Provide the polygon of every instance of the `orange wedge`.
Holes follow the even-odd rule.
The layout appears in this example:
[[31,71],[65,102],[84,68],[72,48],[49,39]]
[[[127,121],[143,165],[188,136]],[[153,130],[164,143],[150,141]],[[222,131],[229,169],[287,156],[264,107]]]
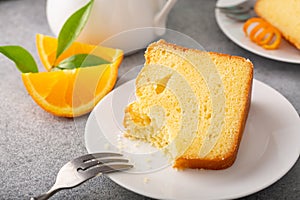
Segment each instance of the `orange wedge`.
[[45,69],[49,71],[61,61],[68,57],[69,57],[76,54],[93,54],[102,58],[119,66],[123,58],[123,51],[118,49],[114,49],[101,46],[97,46],[75,42],[55,61],[56,52],[57,46],[57,38],[49,37],[51,36],[46,36],[41,34],[37,34],[36,37],[36,43],[40,59]]
[[106,65],[68,70],[62,70],[49,72],[31,73],[25,73],[21,75],[25,86],[28,92],[36,103],[45,110],[57,116],[66,117],[76,117],[90,112],[97,103],[113,88],[117,78],[118,69],[116,65],[110,64],[106,64]]
[[93,54],[111,62],[111,64],[106,64],[82,68],[78,68],[69,70],[50,70],[56,65],[55,58],[57,44],[57,40],[58,39],[38,34],[37,37],[37,43],[38,50],[41,60],[48,72],[32,73],[23,73],[22,76],[23,82],[28,92],[36,103],[45,110],[57,116],[66,117],[76,117],[90,112],[93,108],[106,94],[112,90],[117,79],[118,72],[118,68],[123,58],[123,54],[122,50],[115,49],[98,46],[94,46],[75,42],[66,52],[64,52],[58,60],[57,63],[68,57],[76,54],[85,53]]

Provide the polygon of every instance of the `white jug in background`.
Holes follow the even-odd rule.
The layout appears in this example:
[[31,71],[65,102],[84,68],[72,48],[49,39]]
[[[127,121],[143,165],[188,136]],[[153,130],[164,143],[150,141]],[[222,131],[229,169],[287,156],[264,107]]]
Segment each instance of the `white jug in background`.
[[[85,27],[77,40],[83,42],[97,45],[100,44],[115,48],[123,49],[125,53],[138,49],[144,48],[158,36],[162,32],[152,28],[141,29],[144,27],[160,27],[164,29],[166,25],[167,16],[177,0],[95,0],[93,6],[91,14]],[[47,0],[47,7],[46,9],[48,22],[51,29],[56,36],[58,35],[61,28],[67,18],[80,8],[86,4],[90,0]],[[132,30],[136,28],[136,32]]]

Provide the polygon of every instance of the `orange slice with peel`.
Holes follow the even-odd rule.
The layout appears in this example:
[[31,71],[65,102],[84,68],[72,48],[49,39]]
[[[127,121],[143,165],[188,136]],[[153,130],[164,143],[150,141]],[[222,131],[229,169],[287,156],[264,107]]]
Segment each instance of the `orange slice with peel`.
[[109,64],[99,66],[82,68],[78,68],[70,70],[62,70],[49,72],[31,73],[25,73],[21,75],[25,86],[28,92],[36,103],[45,110],[57,116],[66,117],[76,117],[90,112],[93,108],[107,93],[111,91],[115,84],[117,77],[118,69],[117,65]]
[[92,54],[100,57],[114,64],[119,66],[123,58],[123,51],[118,49],[109,48],[101,46],[97,46],[76,42],[75,42],[55,61],[56,52],[57,46],[57,38],[49,37],[51,36],[46,36],[41,34],[37,34],[36,37],[36,43],[40,59],[45,69],[49,71],[60,62],[66,58],[76,54]]
[[[90,112],[97,103],[108,93],[112,90],[117,79],[118,72],[118,68],[123,58],[123,50],[108,48],[100,46],[94,46],[76,42],[55,61],[56,50],[57,46],[57,39],[55,38],[38,34],[37,37],[37,45],[40,58],[48,72],[30,73],[22,73],[22,80],[28,92],[36,103],[45,110],[57,116],[66,117],[76,117]],[[111,62],[110,64],[80,68],[63,70],[51,70],[54,66],[62,60],[70,56],[81,53],[88,54],[93,54]]]

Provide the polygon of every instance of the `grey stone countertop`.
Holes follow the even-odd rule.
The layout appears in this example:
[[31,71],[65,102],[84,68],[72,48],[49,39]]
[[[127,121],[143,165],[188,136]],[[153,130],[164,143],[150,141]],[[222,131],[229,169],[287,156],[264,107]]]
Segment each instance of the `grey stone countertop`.
[[[1,92],[0,99],[0,173],[0,199],[28,199],[32,196],[47,191],[54,182],[57,173],[61,166],[71,159],[86,153],[84,138],[84,128],[88,115],[74,119],[69,119],[56,117],[46,112],[36,105],[23,86],[20,73],[12,62],[0,54],[0,88]],[[290,101],[299,114],[300,110],[300,65],[276,61],[261,57],[245,50],[231,42],[221,31],[216,23],[214,11],[215,1],[209,0],[179,0],[170,14],[167,27],[184,33],[196,40],[207,50],[242,56],[248,58],[255,64],[255,78],[269,85],[278,91]],[[35,45],[35,33],[52,35],[47,23],[45,10],[46,6],[46,0],[10,0],[8,1],[0,1],[0,45],[18,44],[26,48],[39,60]],[[105,176],[100,176],[85,183],[76,188],[59,192],[51,199],[148,199],[148,198],[127,190],[118,185]],[[300,162],[299,159],[289,172],[280,180],[263,190],[242,198],[247,200],[262,199],[300,199]],[[119,72],[119,77],[136,64],[140,64],[144,53],[140,52],[125,58]],[[38,67],[42,69],[41,62]]]

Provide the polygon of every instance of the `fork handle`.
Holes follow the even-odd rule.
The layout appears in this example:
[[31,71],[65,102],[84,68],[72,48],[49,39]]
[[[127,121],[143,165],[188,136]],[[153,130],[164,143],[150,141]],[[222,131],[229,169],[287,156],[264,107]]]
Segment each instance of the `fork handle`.
[[51,190],[46,193],[36,197],[31,197],[30,200],[46,200],[50,198],[52,196],[57,192],[60,190]]

